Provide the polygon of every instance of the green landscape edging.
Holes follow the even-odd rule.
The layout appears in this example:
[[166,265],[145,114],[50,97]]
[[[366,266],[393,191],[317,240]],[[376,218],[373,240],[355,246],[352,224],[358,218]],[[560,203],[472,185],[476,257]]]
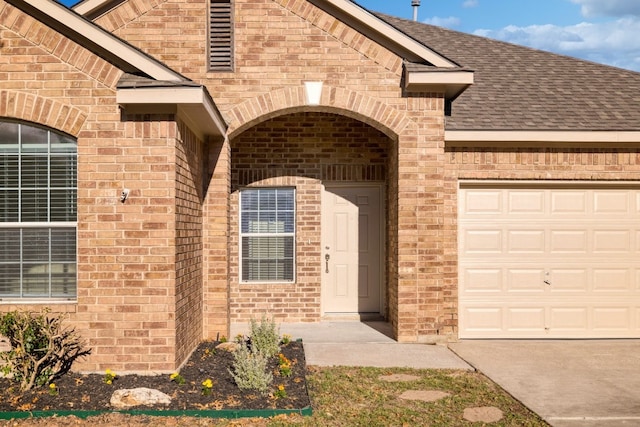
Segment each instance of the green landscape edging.
[[137,410],[106,410],[102,411],[76,410],[26,411],[0,412],[0,419],[4,420],[34,418],[41,418],[57,416],[75,416],[83,419],[94,416],[111,413],[117,413],[129,415],[169,416],[173,417],[186,416],[191,417],[214,418],[226,418],[230,419],[243,418],[267,418],[280,415],[300,414],[298,415],[308,416],[312,415],[312,407],[306,407],[299,409],[269,409],[247,410],[233,410],[229,409],[217,410],[147,410],[143,409]]

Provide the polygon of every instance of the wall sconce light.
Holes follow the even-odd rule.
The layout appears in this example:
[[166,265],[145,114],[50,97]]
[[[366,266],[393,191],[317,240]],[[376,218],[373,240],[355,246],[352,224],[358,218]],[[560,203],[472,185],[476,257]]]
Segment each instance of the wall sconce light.
[[129,195],[130,190],[125,188],[125,189],[122,190],[120,198],[120,200],[123,204],[126,201]]

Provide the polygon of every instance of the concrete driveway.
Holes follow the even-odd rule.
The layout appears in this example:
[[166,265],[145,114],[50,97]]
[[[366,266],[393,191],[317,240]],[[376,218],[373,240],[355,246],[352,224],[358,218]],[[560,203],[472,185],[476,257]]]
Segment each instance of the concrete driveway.
[[465,340],[448,346],[459,356],[502,387],[553,426],[561,427],[596,426],[640,426],[640,340],[569,340],[565,341],[493,340]]

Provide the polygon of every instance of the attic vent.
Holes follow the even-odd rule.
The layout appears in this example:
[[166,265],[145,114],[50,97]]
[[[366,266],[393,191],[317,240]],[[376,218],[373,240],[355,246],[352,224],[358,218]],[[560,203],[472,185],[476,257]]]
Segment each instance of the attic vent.
[[209,52],[209,69],[212,71],[233,71],[233,15],[232,0],[211,0],[210,19]]

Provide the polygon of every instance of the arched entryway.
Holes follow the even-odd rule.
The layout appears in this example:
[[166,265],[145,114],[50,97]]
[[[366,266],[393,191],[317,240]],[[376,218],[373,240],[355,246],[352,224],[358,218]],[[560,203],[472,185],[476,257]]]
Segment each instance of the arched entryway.
[[395,145],[393,140],[377,129],[353,118],[338,114],[318,111],[290,112],[270,118],[240,133],[231,140],[230,251],[230,315],[232,323],[243,322],[268,312],[279,321],[317,321],[328,315],[341,315],[355,317],[362,315],[386,316],[386,244],[388,232],[385,223],[390,162]]

